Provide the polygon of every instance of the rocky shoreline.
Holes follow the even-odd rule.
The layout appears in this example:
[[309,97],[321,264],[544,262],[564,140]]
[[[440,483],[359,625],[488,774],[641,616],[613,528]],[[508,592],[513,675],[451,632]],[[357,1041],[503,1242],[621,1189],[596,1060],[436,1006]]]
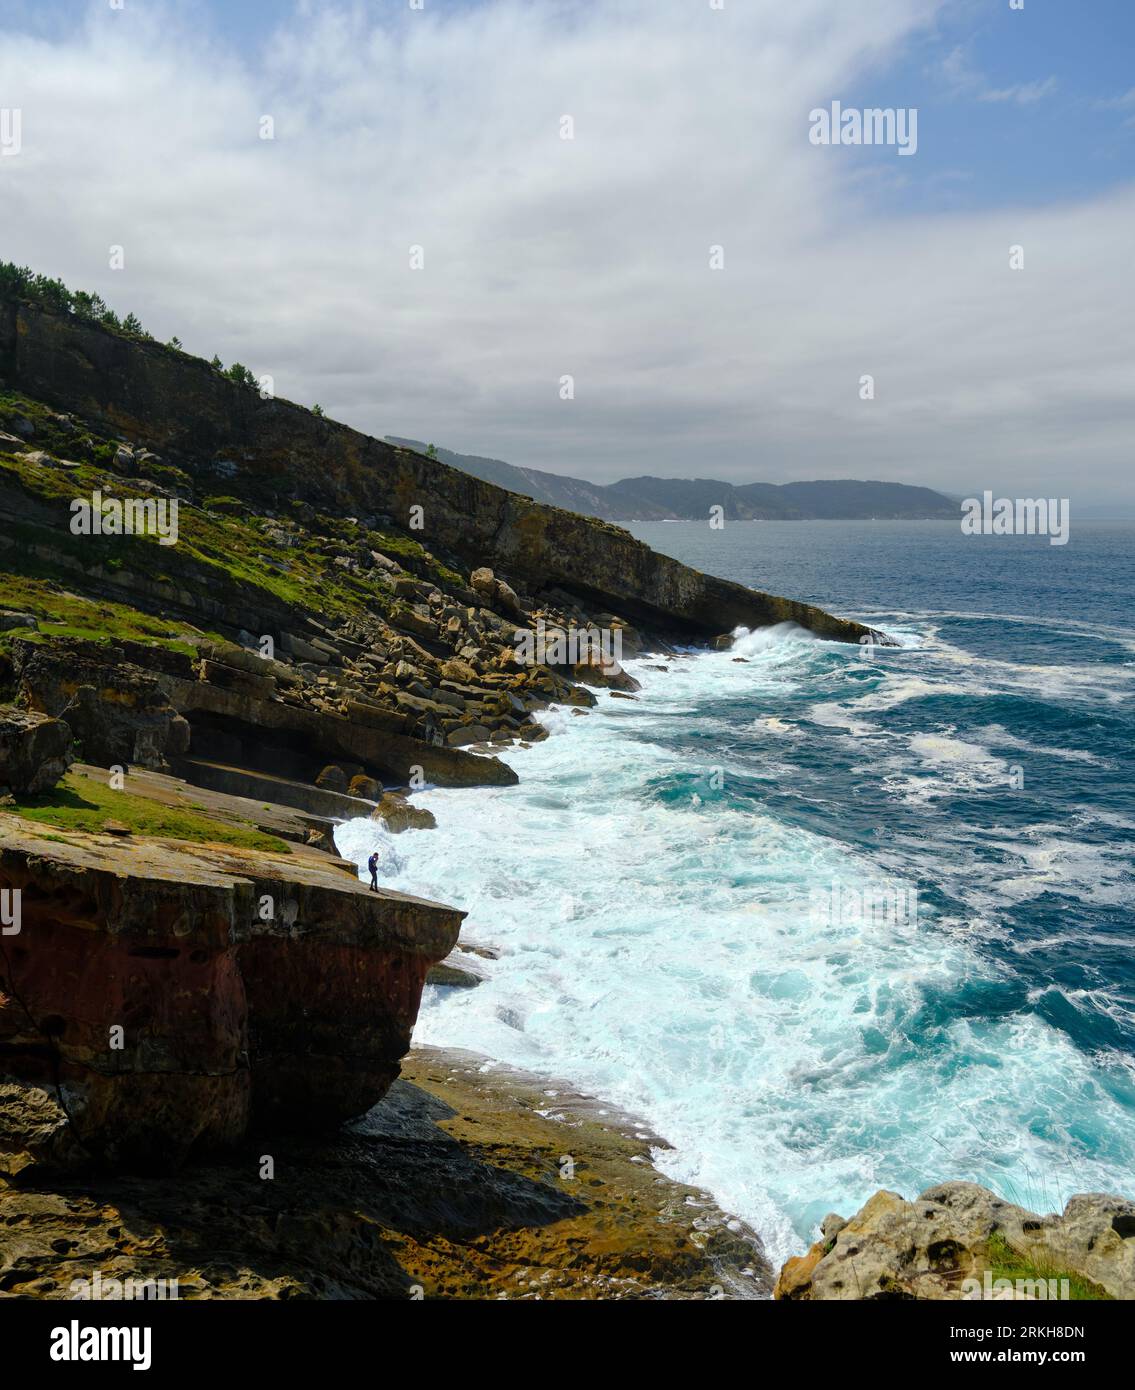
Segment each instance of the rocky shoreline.
[[[533,502],[270,397],[177,350],[13,298],[0,303],[0,897],[0,1297],[68,1298],[75,1279],[176,1279],[186,1298],[766,1298],[775,1282],[755,1233],[649,1163],[662,1141],[599,1102],[467,1055],[408,1049],[424,983],[475,984],[458,909],[366,886],[334,849],[335,822],[367,814],[395,833],[423,833],[433,820],[411,797],[422,786],[513,786],[517,774],[494,754],[547,737],[538,715],[552,704],[589,708],[597,686],[631,699],[637,686],[613,653],[671,652],[674,642],[728,645],[732,628],[790,621],[836,641],[885,641],[881,634],[813,607],[711,578],[654,553],[619,528]],[[942,1297],[991,1258],[990,1231],[1016,1241],[1026,1219],[956,1238],[953,1266],[937,1241],[908,1270],[888,1243],[895,1202],[876,1201],[780,1274],[780,1298],[851,1297],[844,1267],[870,1235],[876,1274],[854,1297]],[[1080,1232],[1101,1221],[1091,1260],[1037,1217],[1064,1263],[1097,1290],[1124,1298],[1135,1239],[1120,1199],[1064,1216]],[[175,539],[69,526],[76,502],[92,511],[162,504],[181,524]]]
[[[552,1299],[767,1298],[773,1278],[755,1233],[721,1213],[706,1194],[663,1178],[649,1163],[650,1148],[662,1142],[599,1103],[464,1053],[420,1048],[410,1053],[386,1098],[363,1117],[315,1143],[309,1136],[280,1135],[223,1158],[193,1163],[172,1176],[103,1176],[0,1186],[0,1298],[69,1299],[76,1280],[174,1280],[181,1299],[408,1298]],[[273,1162],[273,1177],[263,1178],[266,1156]]]

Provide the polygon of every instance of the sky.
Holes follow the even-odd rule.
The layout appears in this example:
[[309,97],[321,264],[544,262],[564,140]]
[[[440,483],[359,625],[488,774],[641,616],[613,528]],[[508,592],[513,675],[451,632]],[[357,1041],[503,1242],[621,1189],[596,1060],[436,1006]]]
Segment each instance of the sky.
[[[276,391],[375,435],[397,434],[600,482],[647,473],[744,481],[860,477],[926,484],[960,495],[1069,496],[1076,506],[1135,516],[1135,3],[1124,0],[518,0],[0,0],[0,110],[20,112],[19,152],[0,156],[0,253],[137,313],[153,335],[272,376]],[[815,111],[894,109],[918,135],[907,146],[816,143]]]

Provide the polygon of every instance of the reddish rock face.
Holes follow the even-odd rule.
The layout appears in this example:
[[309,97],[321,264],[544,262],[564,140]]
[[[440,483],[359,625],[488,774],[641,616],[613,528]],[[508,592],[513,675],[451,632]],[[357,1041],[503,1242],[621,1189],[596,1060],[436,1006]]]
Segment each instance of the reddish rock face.
[[426,972],[454,946],[463,913],[396,893],[369,893],[337,862],[167,841],[120,841],[111,836],[42,829],[0,813],[0,888],[20,891],[20,930],[0,937],[0,1172],[38,1162],[64,1167],[91,1162],[148,1167],[172,1167],[192,1152],[236,1142],[255,1124],[308,1129],[362,1114],[383,1096],[407,1051]]
[[425,978],[431,963],[427,957],[362,949],[347,945],[296,945],[258,937],[240,948],[240,962],[250,1010],[249,1050],[253,1068],[252,1111],[256,1125],[307,1128],[312,1124],[332,1124],[359,1113],[359,1095],[381,1098],[399,1073],[398,1059],[407,1052]]

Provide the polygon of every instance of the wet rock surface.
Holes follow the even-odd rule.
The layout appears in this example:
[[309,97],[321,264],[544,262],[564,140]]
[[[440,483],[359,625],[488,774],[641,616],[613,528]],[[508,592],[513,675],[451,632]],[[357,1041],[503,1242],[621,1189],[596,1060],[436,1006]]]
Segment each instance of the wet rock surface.
[[[772,1276],[754,1232],[721,1213],[705,1194],[663,1178],[649,1163],[651,1146],[662,1142],[603,1105],[467,1055],[425,1049],[411,1053],[384,1102],[325,1142],[285,1138],[243,1149],[229,1161],[197,1164],[170,1178],[115,1177],[44,1185],[0,1185],[0,1298],[70,1298],[73,1279],[178,1279],[180,1298],[686,1299],[767,1297]],[[274,1177],[262,1177],[270,1158]]]

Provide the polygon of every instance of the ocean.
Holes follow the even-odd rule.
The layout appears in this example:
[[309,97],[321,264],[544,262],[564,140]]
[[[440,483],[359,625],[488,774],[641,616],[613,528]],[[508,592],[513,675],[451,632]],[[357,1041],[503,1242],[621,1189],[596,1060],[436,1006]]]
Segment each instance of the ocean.
[[900,645],[859,648],[817,640],[787,625],[742,637],[734,650],[627,661],[644,688],[633,702],[604,693],[586,718],[560,708],[544,713],[550,739],[503,755],[522,777],[518,788],[428,791],[415,799],[435,811],[438,829],[393,836],[366,819],[339,827],[339,848],[360,863],[377,846],[384,884],[466,908],[464,939],[498,949],[477,989],[427,988],[414,1041],[467,1048],[587,1090],[638,1116],[673,1145],[656,1157],[663,1172],[702,1187],[761,1233],[773,1262],[804,1249],[827,1211],[849,1215],[880,1186],[910,1197],[937,1181],[968,1178],[1035,1209],[1057,1210],[1074,1191],[1135,1192],[1135,967],[1132,956],[1135,688],[1135,523],[1073,522],[1070,543],[1053,547],[1046,537],[963,537],[956,522],[641,524],[630,529],[657,549],[711,573],[824,606],[887,631]]

